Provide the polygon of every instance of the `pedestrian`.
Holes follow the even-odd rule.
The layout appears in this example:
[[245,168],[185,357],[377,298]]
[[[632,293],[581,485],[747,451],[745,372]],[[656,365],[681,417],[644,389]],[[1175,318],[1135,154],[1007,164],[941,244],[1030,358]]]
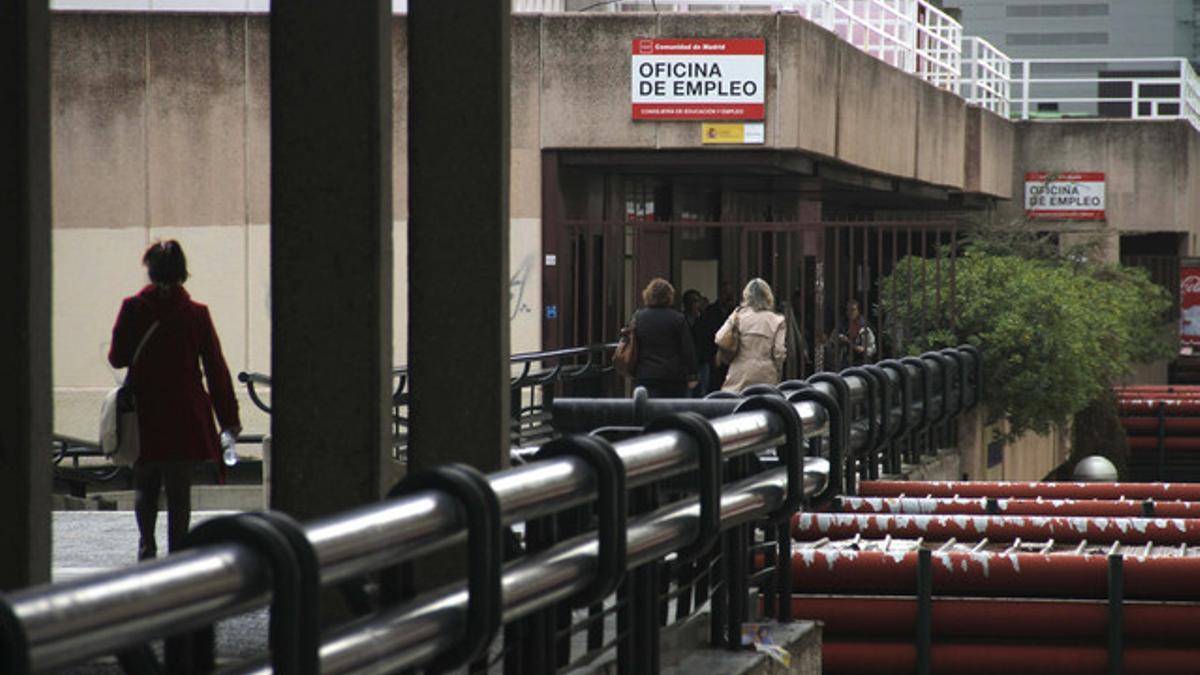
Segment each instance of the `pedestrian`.
[[858,301],[851,298],[846,305],[846,322],[838,331],[838,340],[843,351],[842,365],[846,367],[873,362],[876,351],[876,342],[875,335],[866,318],[862,313]]
[[785,319],[774,311],[775,302],[773,293],[768,283],[758,277],[748,282],[742,293],[742,302],[716,333],[715,343],[720,349],[719,357],[729,362],[729,369],[722,390],[737,392],[755,384],[778,384],[787,355]]
[[787,339],[786,341],[788,358],[784,367],[783,379],[799,379],[805,376],[809,359],[809,353],[807,341],[799,317],[803,315],[803,307],[804,297],[802,289],[797,289],[793,294],[791,302],[782,304],[783,314],[785,318]]
[[642,292],[644,308],[636,312],[631,323],[637,346],[637,359],[634,369],[634,385],[645,387],[652,398],[686,398],[691,388],[698,384],[698,371],[692,334],[684,315],[674,308],[675,294],[673,286],[663,278],[653,278]]
[[[731,282],[725,281],[719,285],[717,298],[716,302],[708,305],[702,312],[700,320],[701,327],[698,331],[704,338],[707,343],[711,344],[715,338],[716,333],[738,306],[735,286]],[[707,360],[710,364],[710,373],[708,386],[702,391],[703,395],[721,389],[728,370],[728,364],[719,360],[715,347],[710,351],[706,349]]]
[[697,386],[691,389],[690,394],[693,398],[703,397],[708,391],[713,358],[717,350],[713,340],[714,331],[710,331],[702,319],[704,307],[704,298],[696,289],[690,289],[683,294],[683,311],[691,334],[697,360],[698,382]]
[[[129,378],[137,402],[140,455],[132,467],[136,520],[139,532],[138,560],[150,559],[158,555],[155,533],[160,490],[165,487],[168,511],[168,550],[177,551],[189,529],[192,474],[197,462],[218,460],[220,451],[214,412],[222,430],[235,438],[241,429],[238,406],[229,372],[207,306],[193,301],[183,286],[188,277],[185,253],[175,239],[152,244],[141,258],[151,282],[135,295],[124,299],[115,323],[108,358],[113,368],[129,367],[136,351],[138,355]],[[202,382],[201,365],[207,389]]]

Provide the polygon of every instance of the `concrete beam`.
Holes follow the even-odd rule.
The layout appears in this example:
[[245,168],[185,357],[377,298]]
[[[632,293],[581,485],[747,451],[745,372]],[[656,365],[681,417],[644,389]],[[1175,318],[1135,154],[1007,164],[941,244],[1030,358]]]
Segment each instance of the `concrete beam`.
[[0,145],[5,156],[0,162],[0,223],[5,223],[5,242],[0,248],[0,269],[6,270],[5,283],[0,284],[0,315],[5,317],[5,329],[0,331],[0,373],[4,373],[4,383],[0,390],[0,537],[8,548],[0,557],[0,590],[14,589],[49,581],[51,544],[50,519],[51,470],[49,457],[52,424],[50,343],[50,251],[49,14],[46,2],[13,2],[0,4],[0,102]]
[[389,0],[357,0],[351,3],[318,3],[277,0],[272,4],[270,23],[271,100],[271,199],[272,427],[273,445],[272,506],[305,520],[379,499],[391,448],[392,288],[392,183],[391,9]]
[[409,163],[409,358],[412,396],[410,407],[410,469],[450,462],[465,462],[487,472],[506,466],[509,446],[509,303],[510,4],[507,0],[485,4],[439,0],[411,0],[408,18],[409,76],[408,141]]
[[[1004,221],[1023,220],[1024,173],[1036,171],[1059,172],[1104,172],[1106,177],[1106,219],[1101,226],[1114,233],[1124,234],[1169,231],[1192,231],[1196,224],[1196,208],[1200,203],[1200,182],[1196,181],[1193,159],[1200,158],[1200,135],[1186,120],[1042,120],[1022,122],[1016,125],[1015,158],[1011,175],[1014,200],[1000,207],[999,216]],[[1102,223],[1047,223],[1057,229],[1093,229]]]
[[1015,127],[1014,123],[980,107],[969,106],[966,110],[964,145],[963,190],[967,192],[999,197],[1003,199],[1012,199],[1021,195],[1014,195],[1012,178],[1013,174]]

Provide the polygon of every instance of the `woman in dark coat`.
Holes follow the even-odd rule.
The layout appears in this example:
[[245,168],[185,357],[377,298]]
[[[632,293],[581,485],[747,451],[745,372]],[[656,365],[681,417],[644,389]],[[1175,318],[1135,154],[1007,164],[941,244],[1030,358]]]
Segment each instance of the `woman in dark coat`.
[[[151,282],[136,295],[124,299],[114,327],[108,359],[114,368],[128,367],[140,342],[157,320],[158,324],[146,339],[129,378],[138,407],[140,455],[133,467],[136,517],[140,535],[138,560],[156,557],[155,527],[160,489],[165,485],[168,509],[168,544],[171,551],[178,549],[189,528],[191,479],[195,463],[219,459],[220,451],[214,412],[222,430],[229,431],[235,438],[241,429],[238,407],[231,379],[207,306],[194,302],[182,285],[188,277],[185,255],[176,240],[154,243],[142,257]],[[208,387],[206,391],[201,379],[201,364]]]
[[674,288],[663,278],[654,278],[641,293],[645,307],[635,314],[633,322],[637,347],[637,362],[635,368],[635,385],[645,387],[652,398],[686,398],[689,388],[697,385],[698,377],[695,349],[690,328],[683,314],[672,307],[674,303]]

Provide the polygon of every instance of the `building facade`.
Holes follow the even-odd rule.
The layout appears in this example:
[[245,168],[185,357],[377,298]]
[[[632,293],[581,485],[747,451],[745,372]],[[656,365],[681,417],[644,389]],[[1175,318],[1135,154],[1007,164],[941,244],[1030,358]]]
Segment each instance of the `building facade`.
[[1054,2],[1032,2],[1028,0],[947,0],[945,6],[959,9],[964,28],[972,34],[985,38],[1014,58],[1091,58],[1098,57],[1145,58],[1184,57],[1196,63],[1200,56],[1200,34],[1197,30],[1197,20],[1200,15],[1200,2],[1193,0],[1058,0]]

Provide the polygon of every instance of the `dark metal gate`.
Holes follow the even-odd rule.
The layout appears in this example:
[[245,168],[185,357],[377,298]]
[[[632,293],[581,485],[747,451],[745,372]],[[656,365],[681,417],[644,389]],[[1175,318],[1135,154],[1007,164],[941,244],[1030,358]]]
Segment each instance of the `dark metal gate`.
[[[553,260],[557,269],[545,281],[544,347],[612,341],[640,303],[639,293],[649,280],[659,275],[678,285],[684,260],[680,253],[682,240],[715,234],[719,245],[719,279],[740,288],[750,278],[761,277],[773,286],[779,306],[790,305],[811,356],[802,371],[839,368],[831,341],[844,317],[843,310],[849,299],[857,300],[878,336],[878,359],[897,355],[905,351],[904,336],[890,328],[880,302],[923,304],[918,314],[932,322],[941,316],[952,316],[959,225],[953,221],[738,222],[564,221],[544,243],[547,260]],[[891,273],[899,261],[908,255],[933,256],[943,247],[950,253],[945,259],[938,257],[925,280],[934,293],[916,297],[913,288],[893,290],[899,297],[881,298],[879,280]],[[912,327],[917,330],[933,327],[928,324]]]

